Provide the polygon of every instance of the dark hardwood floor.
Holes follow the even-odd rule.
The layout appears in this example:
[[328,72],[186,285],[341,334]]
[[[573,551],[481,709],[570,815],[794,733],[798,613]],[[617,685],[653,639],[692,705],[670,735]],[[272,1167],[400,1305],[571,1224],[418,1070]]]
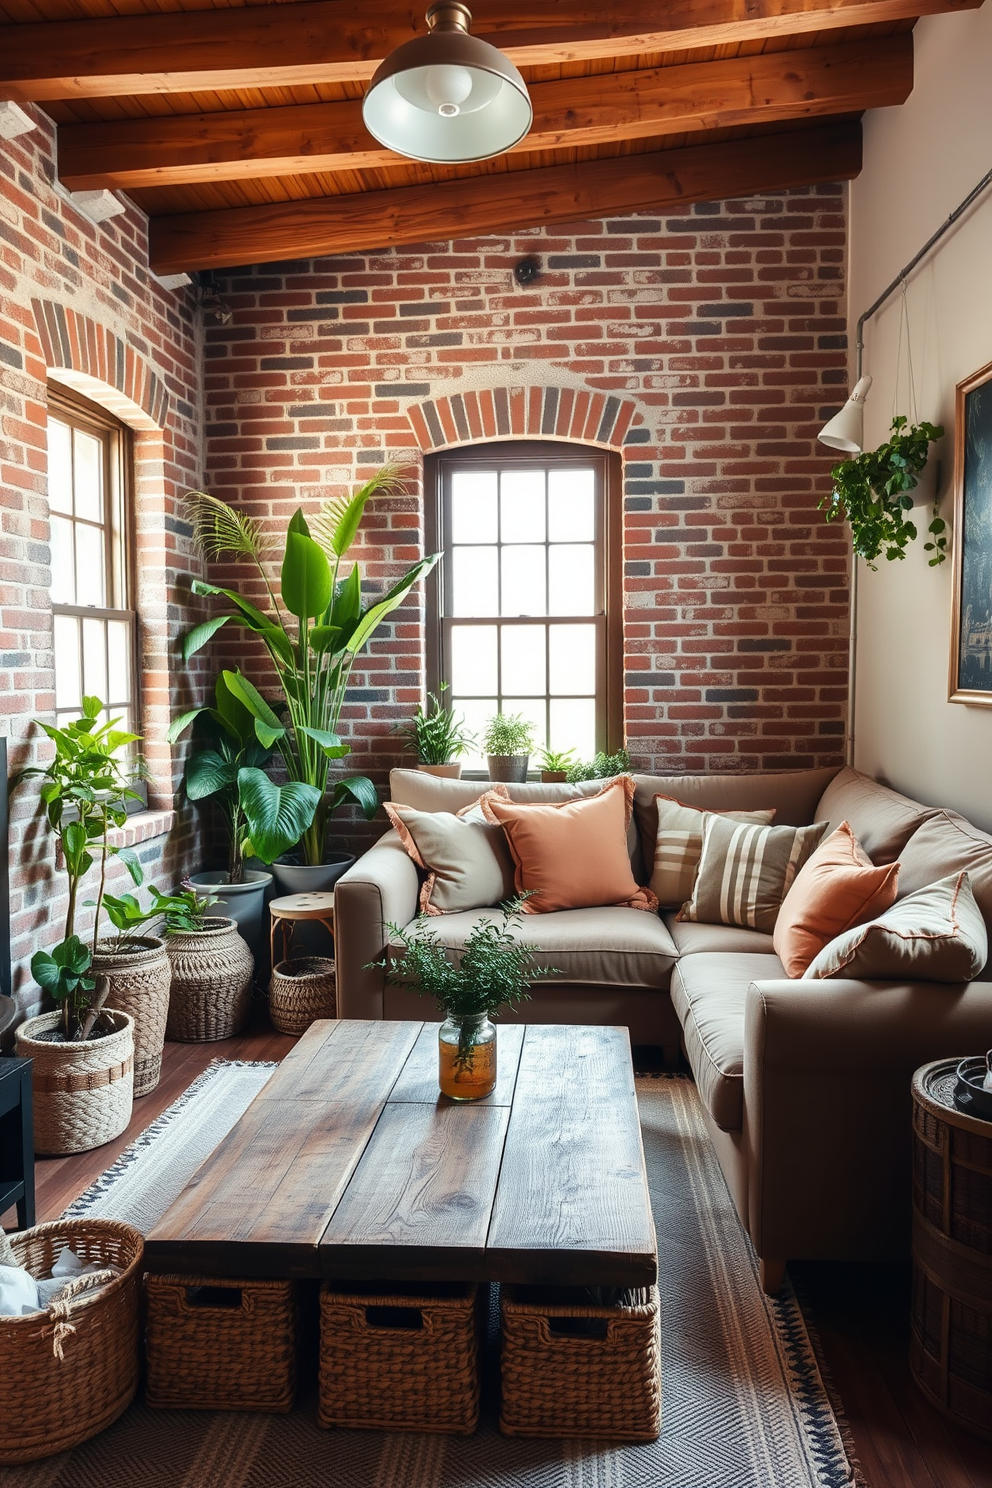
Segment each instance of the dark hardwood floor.
[[[809,1305],[831,1374],[854,1437],[858,1457],[870,1488],[992,1488],[992,1446],[945,1422],[914,1387],[908,1367],[909,1268],[804,1263],[793,1267],[791,1273]],[[56,1217],[215,1059],[280,1060],[295,1041],[272,1031],[259,1012],[251,1029],[239,1038],[211,1044],[167,1044],[160,1087],[136,1103],[129,1129],[114,1144],[72,1157],[39,1160],[37,1170],[38,1221]],[[7,1225],[15,1223],[12,1212],[2,1218]]]

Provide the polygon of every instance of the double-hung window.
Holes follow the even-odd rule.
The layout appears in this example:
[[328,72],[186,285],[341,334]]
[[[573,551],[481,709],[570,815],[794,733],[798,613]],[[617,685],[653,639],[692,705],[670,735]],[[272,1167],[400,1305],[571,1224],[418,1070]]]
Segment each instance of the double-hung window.
[[[429,638],[429,682],[448,685],[444,698],[478,736],[493,713],[519,714],[532,723],[538,746],[574,750],[581,759],[622,742],[619,458],[591,448],[550,443],[476,446],[431,457],[427,468],[428,544],[444,554],[435,572]],[[483,768],[481,748],[464,762],[468,770]]]

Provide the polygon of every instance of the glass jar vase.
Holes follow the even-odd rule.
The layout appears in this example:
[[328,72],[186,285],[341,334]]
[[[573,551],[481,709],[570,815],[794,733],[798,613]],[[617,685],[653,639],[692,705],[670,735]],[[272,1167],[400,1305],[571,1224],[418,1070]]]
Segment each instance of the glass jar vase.
[[439,1088],[443,1094],[455,1100],[477,1100],[490,1095],[495,1088],[497,1076],[497,1052],[496,1029],[486,1014],[446,1018],[439,1030]]

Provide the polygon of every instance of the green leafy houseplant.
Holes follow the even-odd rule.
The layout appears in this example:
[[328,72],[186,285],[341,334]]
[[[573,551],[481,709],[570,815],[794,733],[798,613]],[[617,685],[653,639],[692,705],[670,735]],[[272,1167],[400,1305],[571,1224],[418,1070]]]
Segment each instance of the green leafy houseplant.
[[568,782],[575,783],[597,779],[607,779],[629,772],[631,764],[629,755],[625,748],[611,753],[599,751],[591,762],[581,762],[571,767],[568,773]]
[[202,932],[207,926],[210,918],[209,911],[218,901],[218,896],[209,894],[199,895],[195,887],[188,879],[184,879],[176,892],[166,896],[152,886],[150,890],[154,900],[154,911],[162,916],[166,935]]
[[466,753],[475,742],[474,737],[466,728],[464,718],[444,707],[438,695],[431,693],[427,696],[428,708],[419,705],[411,721],[397,725],[396,731],[401,733],[408,748],[416,753],[419,763],[427,765],[443,765]]
[[[330,765],[351,751],[336,733],[354,661],[386,617],[396,609],[436,562],[438,554],[418,562],[394,585],[369,603],[363,602],[361,566],[355,561],[345,575],[342,570],[367,504],[374,495],[392,495],[402,489],[395,467],[385,466],[353,495],[328,498],[307,522],[301,508],[290,519],[280,551],[274,551],[261,523],[203,491],[187,493],[196,543],[206,559],[227,558],[247,561],[263,583],[268,605],[262,610],[238,591],[195,579],[193,592],[225,600],[230,609],[193,627],[183,639],[183,657],[187,661],[231,621],[257,636],[266,649],[285,703],[285,721],[241,672],[224,672],[226,685],[252,717],[257,742],[280,753],[288,781],[306,786],[313,807],[299,834],[305,864],[322,863],[329,815],[347,799],[356,800],[369,820],[378,808],[378,795],[371,781],[361,775],[330,781]],[[247,766],[238,775],[253,848],[262,856],[264,838],[290,826],[282,795],[260,768]],[[272,569],[279,563],[278,582]]]
[[[883,552],[888,561],[904,559],[906,546],[918,536],[916,525],[905,517],[914,504],[908,493],[914,489],[927,462],[930,444],[944,436],[944,427],[925,422],[907,427],[908,421],[903,415],[892,420],[889,441],[874,450],[865,452],[835,466],[832,471],[833,489],[820,503],[828,522],[845,518],[851,525],[854,552],[875,569],[875,561]],[[928,530],[933,540],[924,549],[933,553],[928,566],[937,566],[946,560],[946,524],[937,513],[936,504]]]
[[487,721],[483,740],[484,748],[487,754],[495,756],[510,756],[528,754],[534,747],[534,726],[519,714],[511,715],[498,713]]
[[575,750],[556,751],[548,748],[539,749],[538,756],[541,771],[550,774],[565,774],[576,765]]

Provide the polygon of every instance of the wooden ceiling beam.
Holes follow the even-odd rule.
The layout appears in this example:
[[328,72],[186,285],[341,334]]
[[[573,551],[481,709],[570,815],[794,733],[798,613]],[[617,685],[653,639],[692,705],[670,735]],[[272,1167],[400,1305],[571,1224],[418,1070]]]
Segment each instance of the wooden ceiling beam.
[[[825,47],[537,84],[531,90],[535,113],[534,126],[517,151],[542,151],[724,127],[851,113],[904,102],[913,86],[913,40],[908,32],[888,38]],[[59,176],[69,190],[138,188],[305,173],[382,169],[406,164],[403,157],[380,147],[363,128],[359,101],[125,120],[60,127],[58,152]]]
[[861,169],[861,128],[858,122],[839,122],[817,128],[628,157],[461,179],[445,183],[153,218],[150,223],[150,264],[155,273],[171,273],[378,249],[407,243],[435,241],[645,210],[680,210],[692,202],[733,198],[795,186],[853,178]]
[[[420,3],[403,9],[392,0],[373,21],[357,20],[353,0],[293,0],[279,4],[0,26],[0,97],[20,101],[274,87],[367,80],[388,51],[425,30]],[[684,50],[894,21],[930,14],[978,8],[982,0],[669,0],[611,0],[609,5],[572,0],[544,0],[539,6],[520,0],[490,0],[474,27],[523,67]]]

